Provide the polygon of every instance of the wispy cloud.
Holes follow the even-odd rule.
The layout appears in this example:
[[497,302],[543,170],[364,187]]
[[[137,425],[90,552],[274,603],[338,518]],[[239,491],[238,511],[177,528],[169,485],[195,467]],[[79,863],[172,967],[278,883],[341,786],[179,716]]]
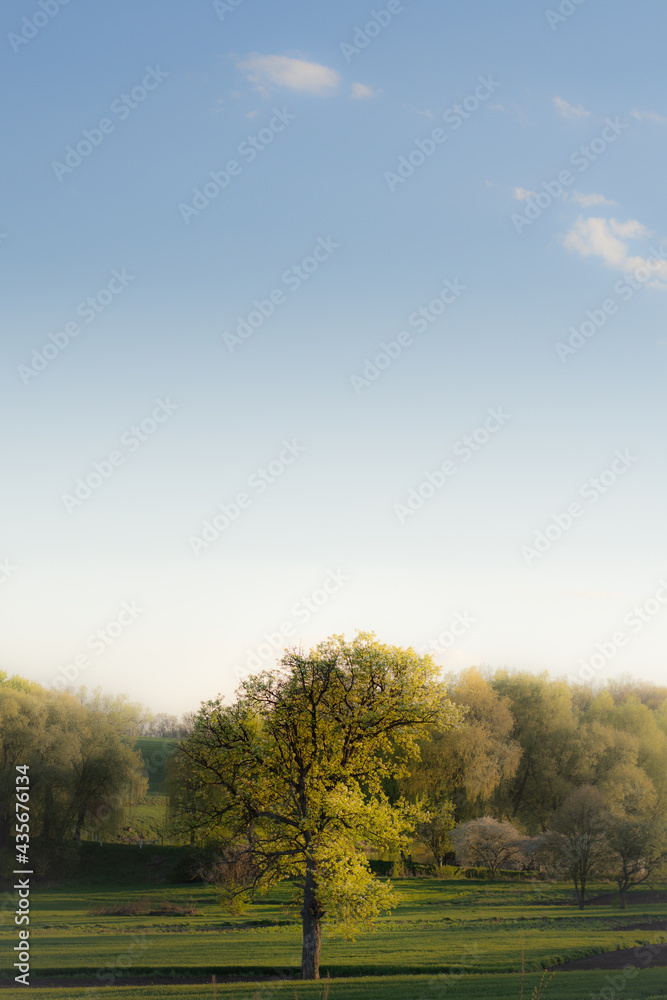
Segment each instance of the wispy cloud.
[[616,205],[616,202],[607,198],[601,194],[597,193],[593,193],[585,194],[575,190],[568,197],[569,200],[584,207],[589,207],[597,205],[607,205],[611,206]]
[[371,87],[357,82],[352,84],[350,95],[351,99],[356,100],[360,100],[372,98],[378,96],[380,92],[379,90],[375,90]]
[[578,119],[586,117],[591,117],[592,113],[588,111],[581,105],[576,106],[572,105],[567,101],[559,96],[554,96],[553,101],[557,113],[562,117],[568,119]]
[[[572,192],[563,191],[559,197],[564,201],[568,201],[579,205],[583,207],[589,207],[599,205],[605,205],[612,206],[617,204],[600,193],[583,193],[576,190]],[[515,187],[513,191],[513,196],[516,201],[529,201],[538,197],[537,192],[521,187]]]
[[415,114],[426,117],[430,119],[434,119],[435,115],[433,111],[429,109],[420,109],[408,104],[404,105]]
[[340,83],[340,74],[332,68],[302,59],[276,55],[263,55],[254,53],[237,64],[239,69],[245,73],[248,80],[262,96],[268,96],[274,88],[284,88],[301,93],[315,95],[327,95],[336,91]]
[[632,117],[639,121],[648,121],[657,124],[667,124],[667,117],[664,117],[652,111],[639,111],[634,108],[631,112]]
[[628,273],[645,266],[657,276],[649,285],[667,291],[667,261],[655,259],[651,261],[639,254],[631,254],[628,243],[632,241],[647,239],[653,234],[640,221],[632,219],[621,222],[613,218],[609,219],[594,217],[585,218],[580,216],[574,225],[563,238],[563,243],[566,248],[582,257],[599,257],[608,268]]

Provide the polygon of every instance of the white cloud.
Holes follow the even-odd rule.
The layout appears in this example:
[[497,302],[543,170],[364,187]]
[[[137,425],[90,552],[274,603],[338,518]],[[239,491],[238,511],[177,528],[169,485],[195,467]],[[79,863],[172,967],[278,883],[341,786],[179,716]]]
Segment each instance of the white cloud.
[[640,221],[631,219],[624,222],[598,217],[585,218],[580,216],[574,225],[563,238],[563,243],[566,248],[582,257],[598,257],[611,269],[629,273],[646,266],[656,277],[648,285],[667,290],[667,260],[648,259],[638,254],[630,254],[628,241],[648,238],[653,234]]
[[569,119],[576,119],[584,117],[590,117],[592,113],[584,109],[582,105],[574,106],[559,96],[555,96],[553,100],[557,113],[562,117]]
[[330,94],[337,90],[340,82],[340,75],[336,70],[307,60],[276,55],[263,55],[255,53],[237,64],[257,90],[266,97],[274,87],[283,87],[297,92],[315,95]]
[[357,82],[358,83],[353,83],[350,94],[351,99],[358,100],[372,98],[378,96],[380,92],[375,90],[371,87]]
[[664,117],[652,111],[641,112],[634,108],[631,112],[632,117],[639,121],[645,120],[657,124],[667,124],[667,117]]
[[[588,207],[596,205],[615,205],[615,202],[606,198],[602,194],[596,193],[585,194],[576,190],[571,193],[563,191],[561,195],[564,201],[571,201],[584,207]],[[532,190],[519,187],[515,187],[513,195],[515,200],[520,201],[526,201],[537,198],[537,193]]]
[[601,194],[595,193],[585,194],[575,190],[569,196],[569,200],[584,207],[589,207],[602,204],[612,206],[617,204],[613,201],[606,198]]
[[610,228],[616,236],[626,239],[633,239],[648,238],[653,233],[637,220],[628,220],[622,223],[612,218],[609,222]]
[[251,111],[246,113],[245,117],[248,119],[252,119],[256,118],[259,114],[259,110],[253,110]]

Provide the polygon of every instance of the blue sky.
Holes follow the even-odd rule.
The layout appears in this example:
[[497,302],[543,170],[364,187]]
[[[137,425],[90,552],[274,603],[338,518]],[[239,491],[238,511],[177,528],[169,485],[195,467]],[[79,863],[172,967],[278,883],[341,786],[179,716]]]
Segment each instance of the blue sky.
[[247,669],[273,665],[282,645],[311,645],[330,634],[374,629],[383,641],[431,650],[442,667],[507,666],[599,681],[624,673],[663,681],[667,610],[664,509],[667,223],[664,218],[667,107],[661,94],[665,5],[651,0],[634,9],[615,1],[451,5],[422,0],[377,4],[250,1],[193,4],[8,0],[2,11],[3,208],[0,214],[4,433],[0,591],[4,668],[59,687],[68,682],[124,692],[162,712],[189,709],[220,691],[229,695]]

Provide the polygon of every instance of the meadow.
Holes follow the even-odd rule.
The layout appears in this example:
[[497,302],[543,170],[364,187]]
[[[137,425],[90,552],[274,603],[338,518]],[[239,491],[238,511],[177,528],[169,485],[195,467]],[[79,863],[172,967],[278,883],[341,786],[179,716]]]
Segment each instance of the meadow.
[[[331,928],[324,929],[321,976],[331,975],[330,1000],[358,1000],[375,997],[399,1000],[441,1000],[452,997],[474,1000],[520,998],[522,960],[526,971],[522,994],[528,1000],[546,969],[564,962],[621,949],[634,949],[637,972],[629,978],[620,970],[559,971],[546,985],[545,1000],[667,999],[667,967],[656,967],[650,946],[667,941],[667,906],[640,892],[625,912],[612,904],[591,905],[582,913],[571,904],[571,890],[564,884],[406,878],[393,881],[401,902],[375,929],[348,941]],[[282,884],[237,917],[223,913],[210,887],[158,881],[169,848],[147,848],[140,854],[136,846],[89,845],[85,884],[53,885],[35,889],[31,901],[31,996],[37,1000],[102,996],[111,1000],[163,997],[178,999],[211,997],[266,1000],[274,997],[321,998],[328,984],[292,982],[300,963],[301,931],[298,914],[290,909],[290,886]],[[10,986],[15,929],[6,919],[2,926],[2,994],[10,1000],[25,988]],[[113,884],[114,874],[128,876],[128,885]],[[152,976],[167,978],[167,982],[150,986]],[[238,977],[246,982],[225,981],[225,977]],[[41,986],[39,980],[48,978],[53,985]],[[201,982],[189,984],[177,981],[190,978]],[[111,912],[122,909],[134,911],[127,915]],[[608,884],[592,890],[610,892]],[[90,983],[104,988],[91,991]]]

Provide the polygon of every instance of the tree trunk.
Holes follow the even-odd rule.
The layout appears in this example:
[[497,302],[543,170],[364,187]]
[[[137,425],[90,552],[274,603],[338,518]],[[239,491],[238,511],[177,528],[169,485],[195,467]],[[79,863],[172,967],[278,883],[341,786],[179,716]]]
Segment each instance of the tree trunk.
[[585,890],[586,884],[585,879],[581,878],[581,887],[579,893],[578,908],[583,911],[585,907]]
[[514,806],[512,815],[516,816],[518,812],[521,802],[529,774],[529,767],[527,766],[524,773],[520,786],[515,797]]
[[85,814],[81,813],[77,818],[75,829],[74,838],[76,842],[80,842],[81,840],[82,829],[85,818]]
[[321,948],[321,920],[322,914],[319,902],[316,895],[316,886],[314,870],[309,866],[306,875],[304,891],[304,900],[302,912],[303,940],[301,974],[301,979],[319,979],[319,972]]
[[623,910],[627,909],[626,908],[626,891],[622,889],[619,893],[620,899],[620,908]]

